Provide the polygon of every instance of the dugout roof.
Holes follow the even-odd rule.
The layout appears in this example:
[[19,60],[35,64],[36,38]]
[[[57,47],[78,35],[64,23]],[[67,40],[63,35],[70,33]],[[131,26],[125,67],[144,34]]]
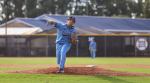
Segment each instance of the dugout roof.
[[[27,26],[27,28],[23,27],[18,28],[16,27],[15,27],[11,28],[13,27],[8,27],[7,30],[7,35],[27,35],[34,34],[38,32],[42,32],[44,30],[40,30],[42,29],[36,27],[32,28],[28,28]],[[5,27],[1,27],[3,28],[0,28],[0,35],[5,35],[6,28]]]
[[[98,28],[103,30],[107,29],[111,30],[110,29],[114,30],[112,29],[117,30],[150,30],[150,19],[140,19],[124,18],[119,18],[105,17],[89,16],[74,16],[76,19],[76,24],[75,22],[74,26],[79,27],[93,27]],[[34,19],[43,19],[47,17],[47,19],[52,20],[58,21],[62,23],[66,23],[66,19],[70,16],[58,15],[42,15]]]
[[[127,32],[125,31],[132,32],[142,31],[145,32],[150,32],[150,19],[140,19],[124,18],[118,18],[106,17],[90,16],[74,16],[76,19],[76,23],[73,25],[79,30],[77,31],[81,31],[79,33],[87,34],[91,34],[95,33],[99,34],[101,33],[97,33],[98,29],[102,31],[104,32],[102,34],[110,32]],[[16,20],[23,23],[31,26],[32,27],[38,27],[44,31],[49,30],[55,27],[51,26],[48,26],[47,28],[46,23],[49,20],[51,20],[62,23],[63,24],[65,24],[67,19],[70,16],[62,15],[52,15],[44,14],[35,18],[17,18],[7,22],[10,23],[14,21],[15,20]],[[1,24],[0,27],[4,27],[5,23],[3,24]],[[91,32],[91,28],[93,28],[92,33],[88,33]],[[82,30],[84,29],[85,31]]]

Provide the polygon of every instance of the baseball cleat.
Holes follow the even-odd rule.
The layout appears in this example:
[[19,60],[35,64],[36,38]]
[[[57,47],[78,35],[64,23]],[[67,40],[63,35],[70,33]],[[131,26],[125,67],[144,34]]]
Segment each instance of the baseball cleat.
[[64,73],[64,70],[63,69],[58,69],[60,70],[56,72],[58,73]]

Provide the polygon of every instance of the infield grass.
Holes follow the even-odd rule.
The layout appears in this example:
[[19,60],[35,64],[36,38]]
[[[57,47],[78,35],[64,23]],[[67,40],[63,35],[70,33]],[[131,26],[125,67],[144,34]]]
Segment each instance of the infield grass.
[[[83,57],[67,57],[66,62],[66,64],[73,64],[71,65],[75,64],[78,65],[78,64],[82,65],[80,64],[87,65],[91,64],[96,65],[150,65],[150,58],[103,58],[99,57],[95,59],[92,59],[88,57],[89,58],[85,57],[87,58]],[[0,64],[56,64],[56,58],[54,57],[43,57],[45,58],[41,57],[40,59],[40,57],[34,58],[36,57],[32,58],[27,58],[21,57],[23,58],[6,57],[1,57],[0,60]]]
[[104,76],[82,76],[70,75],[72,76],[64,75],[48,75],[44,74],[46,75],[34,74],[0,74],[0,83],[150,83],[150,77],[135,77],[119,76],[106,76],[108,75]]

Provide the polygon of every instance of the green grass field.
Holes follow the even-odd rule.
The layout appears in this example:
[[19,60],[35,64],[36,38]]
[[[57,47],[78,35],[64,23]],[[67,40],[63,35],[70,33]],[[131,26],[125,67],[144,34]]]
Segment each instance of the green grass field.
[[[47,74],[43,75],[39,74],[8,74],[0,73],[0,83],[150,83],[150,77],[138,76],[140,77],[130,76],[131,77],[125,76],[107,76],[109,75],[104,76],[98,75],[100,76],[87,76],[67,75],[53,75]],[[94,59],[89,58],[85,57],[78,57],[80,58],[74,57],[67,57],[66,62],[66,64],[78,65],[82,64],[89,65],[126,65],[150,65],[150,58],[101,58],[101,57]],[[0,60],[0,65],[3,64],[56,64],[56,59],[55,57],[51,57],[45,58],[47,57],[35,58],[25,58],[5,57],[1,57]],[[104,68],[107,69],[122,71],[134,72],[141,73],[150,73],[150,68]],[[45,67],[34,67],[26,68],[28,67],[24,67],[22,68],[0,68],[0,71],[20,70],[34,69],[43,68]]]
[[[150,58],[99,58],[101,57],[94,59],[93,59],[85,57],[78,57],[80,58],[74,57],[67,57],[66,62],[66,64],[83,64],[87,65],[91,64],[100,65],[150,65]],[[8,58],[6,57],[2,58],[1,56],[0,60],[0,64],[56,64],[56,58],[54,57],[42,58],[44,57],[39,58],[41,57],[33,58],[16,58],[12,57]]]

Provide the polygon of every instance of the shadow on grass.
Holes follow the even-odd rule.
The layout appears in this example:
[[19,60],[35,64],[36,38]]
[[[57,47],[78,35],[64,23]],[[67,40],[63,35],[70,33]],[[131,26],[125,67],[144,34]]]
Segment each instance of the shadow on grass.
[[[114,76],[102,75],[104,76],[100,75],[95,77],[100,78],[101,78],[101,79],[109,81],[111,83],[134,83],[129,81],[128,81],[116,78],[116,76]],[[118,77],[119,77],[119,76],[118,75]]]

